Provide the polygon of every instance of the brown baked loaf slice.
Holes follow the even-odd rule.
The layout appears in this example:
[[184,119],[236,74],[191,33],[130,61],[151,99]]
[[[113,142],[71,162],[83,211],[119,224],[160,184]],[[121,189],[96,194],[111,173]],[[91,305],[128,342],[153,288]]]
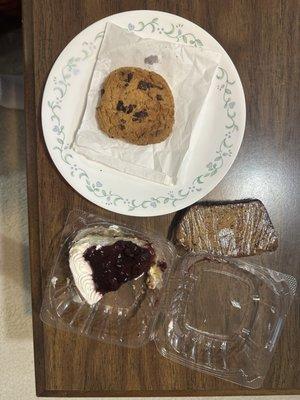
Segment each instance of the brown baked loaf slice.
[[184,247],[185,250],[195,252],[208,252],[214,255],[222,256],[239,257],[255,255],[264,252],[277,250],[278,244],[278,239],[267,211],[261,201],[257,200],[247,200],[242,202],[223,203],[197,204],[191,207],[181,219],[174,233],[174,239],[176,243]]

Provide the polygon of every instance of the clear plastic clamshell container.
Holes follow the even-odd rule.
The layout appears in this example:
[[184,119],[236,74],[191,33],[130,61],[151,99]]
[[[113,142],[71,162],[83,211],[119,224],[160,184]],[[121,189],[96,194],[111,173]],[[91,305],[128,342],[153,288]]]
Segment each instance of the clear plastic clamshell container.
[[[81,211],[72,211],[69,215],[63,231],[59,253],[45,289],[41,315],[43,321],[57,328],[71,331],[97,340],[129,347],[139,347],[154,339],[158,350],[164,357],[198,371],[206,372],[223,379],[251,388],[260,387],[266,374],[288,311],[296,290],[296,281],[293,277],[246,262],[245,260],[220,258],[205,254],[179,256],[170,242],[156,234],[146,233],[129,228]],[[162,275],[162,285],[154,290],[148,288],[144,274],[123,284],[118,290],[106,293],[101,300],[91,306],[86,302],[75,284],[69,264],[69,250],[73,243],[87,234],[103,234],[108,235],[126,236],[128,238],[138,238],[150,242],[159,260],[168,264]]]
[[[69,214],[62,234],[61,245],[57,259],[44,292],[44,297],[40,316],[42,321],[58,328],[72,331],[78,334],[109,343],[113,343],[129,347],[139,347],[145,344],[153,337],[156,320],[159,312],[164,287],[167,283],[169,274],[175,255],[175,250],[171,243],[156,234],[151,235],[131,229],[124,225],[117,225],[112,222],[81,211],[74,210]],[[160,261],[166,261],[167,267],[163,273],[162,287],[158,289],[148,289],[145,276],[141,276],[131,281],[125,283],[116,291],[106,293],[100,301],[93,305],[87,303],[76,286],[69,265],[69,250],[73,243],[81,238],[91,234],[97,234],[140,239],[150,241]]]
[[296,281],[293,277],[242,261],[222,259],[203,254],[195,256],[187,256],[178,262],[168,284],[167,295],[158,326],[155,340],[157,348],[162,355],[171,360],[196,370],[209,373],[226,380],[251,388],[257,388],[261,386],[269,366],[275,346],[283,326],[285,318],[296,290]]

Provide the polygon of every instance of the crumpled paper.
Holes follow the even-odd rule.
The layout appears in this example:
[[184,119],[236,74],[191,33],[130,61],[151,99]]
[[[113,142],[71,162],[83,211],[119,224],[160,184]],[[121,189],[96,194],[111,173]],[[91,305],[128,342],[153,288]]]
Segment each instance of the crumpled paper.
[[[120,27],[111,23],[107,23],[105,34],[95,65],[87,97],[86,105],[80,126],[75,135],[73,143],[73,149],[88,159],[106,165],[123,172],[151,181],[167,185],[175,185],[180,170],[189,155],[192,139],[201,133],[194,128],[198,118],[205,118],[200,113],[211,86],[212,80],[221,57],[219,53],[209,50],[169,42],[143,38]],[[140,146],[127,143],[121,140],[110,138],[99,129],[96,118],[96,108],[99,100],[101,88],[105,79],[112,70],[128,66],[140,67],[157,72],[164,77],[172,90],[175,106],[175,121],[172,132],[168,139],[163,142],[152,145]]]

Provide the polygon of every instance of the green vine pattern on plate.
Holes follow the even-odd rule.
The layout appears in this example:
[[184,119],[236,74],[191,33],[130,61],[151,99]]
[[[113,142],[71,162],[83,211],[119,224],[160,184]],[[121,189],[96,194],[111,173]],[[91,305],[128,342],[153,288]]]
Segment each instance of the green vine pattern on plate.
[[[216,175],[223,165],[225,157],[231,157],[232,153],[231,149],[232,145],[230,141],[233,133],[239,129],[236,123],[235,103],[232,97],[232,87],[236,82],[229,80],[227,71],[223,68],[219,67],[218,72],[216,77],[220,82],[217,88],[222,94],[223,101],[228,121],[225,127],[225,135],[216,152],[215,158],[206,167],[206,171],[202,174],[196,177],[187,188],[175,191],[169,190],[164,196],[152,197],[144,200],[130,199],[106,189],[100,181],[93,182],[88,173],[77,165],[74,161],[71,151],[70,144],[66,142],[64,128],[60,117],[61,103],[67,92],[70,85],[70,78],[80,73],[79,64],[90,58],[94,53],[97,48],[97,41],[103,38],[104,31],[97,34],[92,42],[82,42],[81,55],[69,59],[61,70],[60,77],[53,77],[55,99],[47,102],[51,112],[51,120],[53,124],[52,130],[56,136],[56,146],[52,149],[59,152],[62,161],[70,167],[70,175],[74,178],[76,177],[84,183],[86,188],[96,197],[103,200],[103,205],[110,206],[117,206],[121,204],[127,207],[128,212],[140,208],[155,208],[161,205],[171,205],[175,207],[177,203],[185,199],[192,193],[201,191],[201,186],[207,178]],[[152,33],[157,32],[168,37],[173,39],[177,42],[181,42],[192,45],[196,47],[203,47],[202,42],[191,33],[184,33],[182,24],[172,24],[166,28],[159,23],[159,18],[155,18],[148,22],[139,21],[136,27],[132,22],[128,24],[128,31],[140,32],[148,29]]]
[[55,77],[53,79],[54,86],[55,100],[48,101],[48,105],[51,110],[51,120],[54,124],[52,130],[57,135],[56,139],[57,145],[52,149],[59,152],[61,158],[70,168],[70,173],[72,177],[78,176],[81,181],[83,178],[87,189],[93,193],[97,193],[102,185],[99,181],[92,183],[87,172],[81,168],[77,166],[77,164],[73,162],[73,156],[70,151],[71,151],[70,144],[66,142],[65,137],[64,126],[59,115],[61,108],[61,103],[67,92],[70,85],[70,78],[79,74],[80,73],[79,64],[92,56],[97,48],[96,43],[98,40],[102,39],[104,35],[104,31],[97,34],[92,42],[83,41],[80,57],[71,57],[67,62],[65,66],[61,69],[61,73],[59,78]]
[[216,152],[216,156],[213,161],[206,165],[207,171],[203,174],[195,178],[194,184],[202,184],[205,178],[214,176],[222,167],[224,163],[224,158],[233,156],[232,155],[231,147],[234,145],[230,142],[233,133],[238,130],[238,126],[235,121],[236,116],[236,112],[234,111],[235,103],[232,99],[232,92],[231,88],[235,83],[235,81],[230,81],[228,78],[228,73],[224,68],[218,67],[217,79],[223,82],[216,87],[219,91],[223,92],[224,109],[226,109],[226,114],[229,121],[225,126],[226,131],[225,135]]
[[195,47],[202,47],[203,45],[200,39],[196,37],[191,33],[183,33],[183,24],[175,24],[171,23],[169,27],[165,28],[159,24],[159,18],[154,18],[148,22],[139,21],[136,27],[132,22],[128,24],[128,31],[140,32],[146,30],[150,30],[151,33],[157,32],[158,33],[169,38],[176,40],[176,42],[182,42],[191,45]]

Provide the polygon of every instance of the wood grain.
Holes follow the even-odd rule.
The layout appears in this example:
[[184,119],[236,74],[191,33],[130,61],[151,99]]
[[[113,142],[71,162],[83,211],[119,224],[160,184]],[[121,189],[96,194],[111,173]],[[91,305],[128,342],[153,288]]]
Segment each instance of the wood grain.
[[54,260],[61,230],[68,212],[73,208],[78,208],[133,225],[157,229],[166,235],[173,215],[151,218],[129,218],[106,211],[86,201],[66,183],[54,166],[45,147],[40,120],[40,108],[44,85],[53,62],[69,41],[86,26],[113,13],[135,9],[156,9],[180,15],[195,22],[214,36],[229,53],[239,72],[244,86],[247,106],[247,123],[244,142],[232,169],[218,186],[206,199],[234,199],[256,197],[265,203],[280,239],[278,252],[259,258],[263,264],[299,277],[299,224],[297,196],[299,192],[299,95],[299,2],[272,0],[240,1],[206,0],[148,0],[90,1],[68,0],[23,0],[23,11],[26,96],[28,192],[34,341],[37,394],[47,396],[129,396],[263,394],[300,393],[299,359],[300,339],[299,293],[292,307],[263,388],[254,392],[203,374],[199,374],[160,357],[152,343],[141,349],[130,350],[103,344],[43,326],[39,319],[43,287]]

